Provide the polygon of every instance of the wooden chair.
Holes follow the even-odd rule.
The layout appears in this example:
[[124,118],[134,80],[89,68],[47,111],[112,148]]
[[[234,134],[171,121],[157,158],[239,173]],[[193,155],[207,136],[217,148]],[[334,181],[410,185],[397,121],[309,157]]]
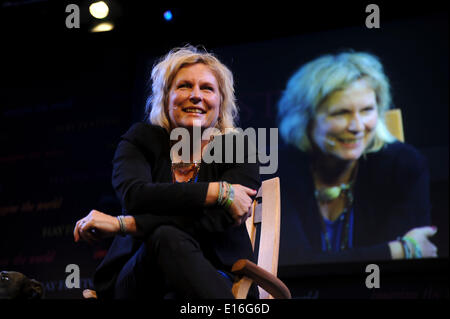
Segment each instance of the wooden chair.
[[239,275],[238,280],[233,284],[232,292],[236,299],[242,299],[246,298],[250,287],[253,282],[259,286],[260,299],[269,299],[273,298],[282,299],[290,299],[291,295],[289,290],[285,284],[277,278],[279,248],[280,230],[281,211],[280,204],[280,179],[278,177],[263,181],[251,208],[252,216],[246,220],[247,229],[257,258],[257,265],[248,260],[242,259],[234,263],[232,270],[234,274]]
[[[261,182],[263,184],[259,190],[251,208],[252,216],[246,220],[246,224],[252,244],[254,250],[257,254],[258,265],[246,259],[242,259],[235,262],[232,268],[232,272],[237,275],[237,279],[232,288],[232,292],[236,299],[246,299],[250,286],[254,281],[259,287],[260,299],[267,299],[271,298],[284,299],[290,299],[291,295],[289,290],[283,282],[276,277],[278,265],[281,207],[280,206],[280,182],[278,177]],[[82,296],[87,299],[98,299],[95,290],[85,289]]]
[[399,141],[404,142],[404,136],[402,120],[402,114],[400,109],[392,109],[385,112],[385,122],[388,129],[391,134],[399,140]]

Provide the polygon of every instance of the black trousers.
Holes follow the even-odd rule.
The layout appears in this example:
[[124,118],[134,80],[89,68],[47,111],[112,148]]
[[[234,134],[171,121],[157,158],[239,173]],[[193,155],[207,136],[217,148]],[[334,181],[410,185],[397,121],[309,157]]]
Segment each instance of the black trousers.
[[187,233],[173,226],[164,225],[157,228],[129,261],[125,265],[120,272],[115,285],[115,298],[120,299],[176,298],[191,299],[199,298],[206,299],[230,299],[234,298],[231,291],[232,281],[219,273],[217,269],[205,255],[209,252],[202,248],[198,240]]

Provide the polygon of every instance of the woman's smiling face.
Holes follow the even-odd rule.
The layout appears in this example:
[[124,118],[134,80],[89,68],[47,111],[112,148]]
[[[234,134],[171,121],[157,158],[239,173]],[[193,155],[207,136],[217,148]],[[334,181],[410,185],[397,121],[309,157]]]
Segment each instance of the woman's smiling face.
[[197,63],[180,68],[172,82],[168,97],[168,115],[170,122],[172,128],[180,127],[191,128],[195,125],[203,128],[214,127],[218,119],[220,110],[221,98],[217,79],[211,69],[206,65],[202,63]]
[[378,112],[375,92],[364,78],[352,83],[348,88],[334,92],[319,106],[312,124],[310,135],[312,142],[323,154],[332,156],[341,160],[351,161],[358,160],[365,150],[373,140],[378,119]]

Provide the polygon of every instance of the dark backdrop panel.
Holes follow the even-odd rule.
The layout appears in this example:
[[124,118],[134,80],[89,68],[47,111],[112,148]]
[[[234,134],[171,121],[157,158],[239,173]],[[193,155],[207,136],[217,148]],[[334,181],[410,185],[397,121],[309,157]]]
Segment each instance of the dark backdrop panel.
[[65,267],[69,264],[78,264],[81,274],[81,289],[92,286],[92,275],[95,267],[104,255],[108,240],[91,247],[85,243],[76,244],[72,241],[75,221],[84,216],[92,209],[103,210],[118,214],[121,209],[111,185],[111,160],[119,137],[128,126],[130,117],[130,89],[133,83],[129,72],[134,70],[134,59],[125,50],[102,48],[87,50],[73,46],[56,47],[49,45],[31,55],[25,51],[3,55],[2,70],[7,76],[7,81],[1,92],[2,110],[1,118],[2,146],[0,152],[0,265],[1,269],[20,271],[43,282],[47,292],[47,297],[81,297],[80,290],[68,290],[65,284]]

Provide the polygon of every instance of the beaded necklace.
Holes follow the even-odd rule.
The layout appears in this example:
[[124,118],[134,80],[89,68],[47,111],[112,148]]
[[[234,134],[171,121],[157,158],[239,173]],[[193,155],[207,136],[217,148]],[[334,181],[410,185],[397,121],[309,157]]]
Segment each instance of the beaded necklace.
[[192,177],[188,180],[185,182],[190,182],[192,181],[196,182],[198,178],[198,174],[200,169],[200,162],[195,161],[192,163],[185,163],[181,162],[177,163],[172,163],[171,165],[172,177],[172,182],[174,183],[179,182],[176,180],[176,176],[175,172],[177,171],[184,175],[186,175],[192,172]]
[[[350,219],[351,211],[353,204],[354,199],[353,192],[353,185],[356,178],[358,164],[354,169],[351,175],[350,182],[346,184],[342,184],[338,186],[330,187],[321,189],[314,192],[316,200],[320,202],[325,202],[330,201],[336,199],[341,196],[345,195],[346,199],[346,204],[344,209],[339,218],[340,222],[344,221],[344,227],[343,231],[341,235],[340,246],[341,251],[349,248]],[[332,251],[330,235],[325,224],[324,218],[319,212],[322,229],[322,233],[325,241],[326,247],[326,251]]]
[[[344,222],[344,228],[341,236],[340,245],[340,249],[341,251],[349,248],[349,243],[350,221],[351,209],[353,202],[353,196],[350,188],[346,191],[340,194],[346,194],[347,200],[346,206],[341,214],[339,218],[340,222]],[[326,246],[326,251],[332,251],[330,235],[325,224],[324,218],[320,215],[322,230]]]

